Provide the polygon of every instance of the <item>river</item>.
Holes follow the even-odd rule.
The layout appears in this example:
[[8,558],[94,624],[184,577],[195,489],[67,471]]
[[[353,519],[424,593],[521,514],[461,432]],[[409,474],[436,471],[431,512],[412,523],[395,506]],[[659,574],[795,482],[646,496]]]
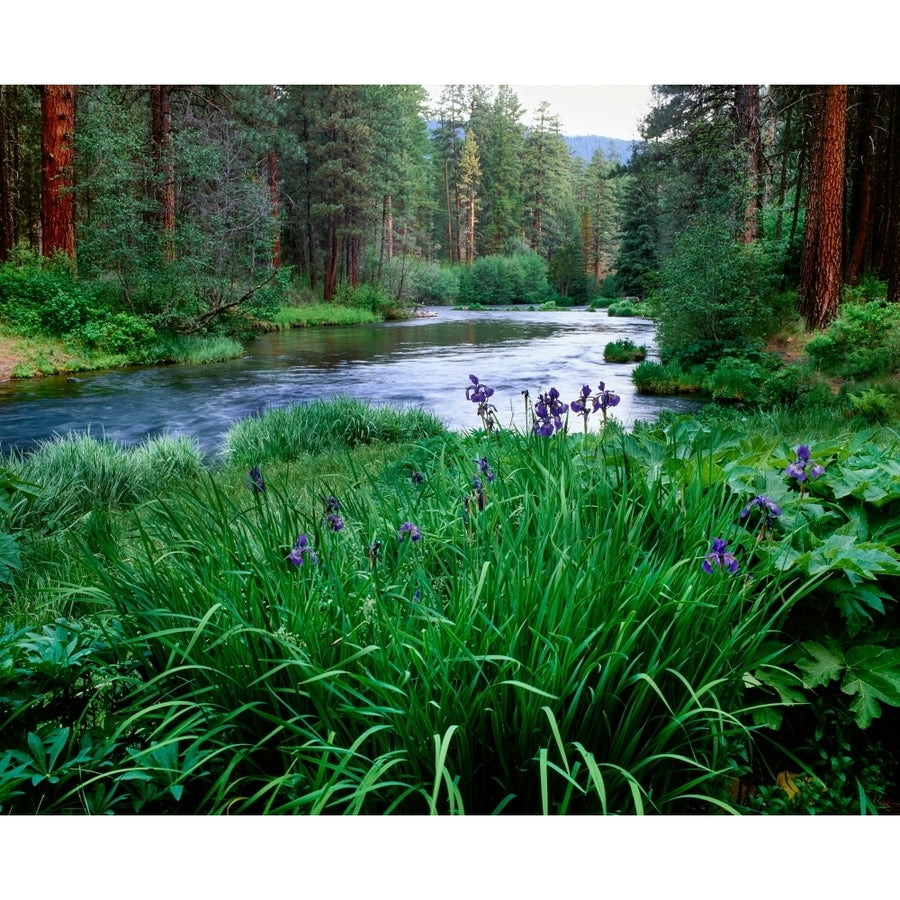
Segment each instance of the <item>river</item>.
[[248,344],[243,358],[199,366],[177,365],[80,373],[73,378],[52,376],[0,384],[0,451],[33,448],[37,442],[76,431],[132,445],[164,433],[195,438],[205,451],[215,453],[224,433],[234,421],[275,407],[344,395],[381,405],[421,407],[434,413],[453,431],[480,428],[475,404],[465,399],[470,373],[495,389],[492,399],[502,426],[524,427],[523,391],[529,390],[531,399],[555,385],[565,402],[575,399],[584,383],[595,389],[601,380],[622,399],[612,414],[628,428],[637,420],[654,421],[662,409],[684,411],[697,407],[695,400],[639,396],[629,377],[635,364],[605,363],[603,354],[606,343],[624,338],[648,347],[648,359],[657,359],[653,323],[641,318],[609,317],[605,311],[468,311],[437,306],[435,316],[385,324],[298,329],[265,335]]

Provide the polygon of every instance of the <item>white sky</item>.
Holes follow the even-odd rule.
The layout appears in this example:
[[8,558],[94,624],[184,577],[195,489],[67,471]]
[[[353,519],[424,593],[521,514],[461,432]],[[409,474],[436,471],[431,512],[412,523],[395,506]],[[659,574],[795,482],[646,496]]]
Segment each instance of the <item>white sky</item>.
[[[509,84],[526,112],[521,121],[527,125],[543,100],[548,101],[551,113],[559,117],[563,135],[598,135],[629,140],[638,139],[638,124],[649,109],[651,85],[521,84]],[[443,85],[425,85],[434,103],[439,98]]]

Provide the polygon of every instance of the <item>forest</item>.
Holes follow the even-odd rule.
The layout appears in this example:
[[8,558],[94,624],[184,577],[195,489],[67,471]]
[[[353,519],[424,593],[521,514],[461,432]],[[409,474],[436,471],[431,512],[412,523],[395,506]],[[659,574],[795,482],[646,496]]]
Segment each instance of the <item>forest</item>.
[[[836,318],[842,289],[874,278],[885,283],[889,303],[900,299],[898,260],[897,88],[893,86],[656,85],[641,139],[627,163],[596,150],[589,161],[572,152],[548,103],[542,104],[527,127],[515,92],[505,86],[447,85],[432,109],[421,85],[139,86],[0,86],[0,287],[0,321],[6,326],[66,335],[113,348],[147,341],[153,333],[241,332],[299,293],[326,303],[356,301],[397,314],[421,302],[520,302],[552,296],[567,303],[653,295],[672,250],[704,234],[728,254],[737,243],[755,254],[754,268],[769,293],[797,290],[794,306],[810,329],[826,328]],[[545,274],[544,294],[492,297],[479,275],[478,260],[536,255]],[[69,275],[33,277],[29,288],[17,287],[31,265],[68,259]],[[738,340],[754,329],[743,322]]]
[[4,459],[0,480],[0,811],[19,814],[398,815],[885,815],[899,810],[896,732],[900,710],[900,434],[900,87],[889,85],[660,85],[628,160],[572,152],[548,104],[527,127],[516,94],[506,86],[448,85],[432,109],[421,85],[123,86],[2,86],[0,105],[0,334],[148,362],[165,360],[158,340],[245,340],[265,329],[298,326],[310,310],[367,312],[370,321],[411,315],[423,303],[596,310],[654,320],[659,361],[624,355],[639,393],[695,393],[707,401],[697,413],[622,426],[616,391],[589,372],[576,399],[544,384],[521,392],[530,428],[501,428],[495,413],[507,372],[473,372],[456,390],[471,409],[472,429],[455,434],[425,410],[374,408],[346,398],[305,400],[232,423],[213,462],[191,441],[158,436],[132,448],[86,435],[63,436]]

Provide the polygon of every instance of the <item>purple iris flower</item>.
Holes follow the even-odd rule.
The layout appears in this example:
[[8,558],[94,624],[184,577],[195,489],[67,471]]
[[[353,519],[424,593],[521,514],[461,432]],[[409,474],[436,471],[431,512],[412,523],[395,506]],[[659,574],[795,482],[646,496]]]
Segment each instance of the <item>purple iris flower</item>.
[[555,387],[551,387],[549,391],[540,395],[534,406],[535,417],[534,430],[536,434],[543,436],[550,436],[556,431],[562,430],[563,424],[561,416],[569,409],[569,405],[560,401],[560,393]]
[[398,531],[398,540],[402,541],[405,534],[408,533],[411,541],[416,542],[420,540],[421,536],[420,529],[411,522],[404,522],[400,527]]
[[265,484],[258,466],[254,466],[250,470],[247,477],[247,484],[250,489],[257,493],[265,493]]
[[759,495],[750,502],[740,513],[740,518],[746,518],[754,507],[758,507],[768,520],[773,519],[781,515],[782,509],[772,500],[764,495]]
[[343,519],[335,513],[331,513],[327,515],[326,520],[329,524],[332,530],[336,532],[342,530],[345,526]]
[[605,383],[601,381],[598,387],[598,394],[596,398],[595,412],[599,407],[599,409],[605,412],[607,408],[616,406],[620,401],[621,397],[610,390],[605,388]]
[[494,480],[495,476],[490,467],[487,457],[483,456],[476,460],[479,471],[484,475],[488,482],[492,482]]
[[712,573],[715,566],[725,570],[732,574],[736,573],[738,569],[738,562],[735,556],[725,550],[729,541],[719,538],[713,539],[711,551],[707,554],[702,564],[703,570],[708,573]]
[[495,418],[496,408],[493,404],[488,403],[489,398],[495,393],[493,388],[481,383],[476,375],[470,374],[469,379],[471,383],[466,389],[466,398],[473,402],[478,403],[477,413],[481,418],[486,430],[490,432],[497,423]]
[[302,566],[306,560],[311,565],[317,564],[317,556],[315,552],[309,544],[308,538],[305,533],[301,533],[298,538],[294,548],[288,555],[288,559],[294,566]]
[[802,484],[808,479],[813,480],[824,474],[825,470],[821,465],[815,464],[810,465],[810,451],[808,446],[804,445],[800,445],[797,449],[796,454],[796,459],[786,467],[785,474]]

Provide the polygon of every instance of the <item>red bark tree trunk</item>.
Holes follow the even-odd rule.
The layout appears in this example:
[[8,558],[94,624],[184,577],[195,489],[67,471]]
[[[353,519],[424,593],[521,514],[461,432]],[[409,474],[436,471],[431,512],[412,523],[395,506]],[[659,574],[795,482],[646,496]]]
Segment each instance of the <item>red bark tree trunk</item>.
[[806,228],[801,265],[800,311],[806,318],[807,330],[826,328],[837,316],[842,286],[843,254],[843,218],[847,89],[847,85],[829,85],[822,88],[814,106],[814,138],[811,149]]
[[43,85],[40,90],[42,126],[41,205],[42,253],[45,257],[61,250],[73,259],[75,254],[74,209],[74,169],[75,85]]

